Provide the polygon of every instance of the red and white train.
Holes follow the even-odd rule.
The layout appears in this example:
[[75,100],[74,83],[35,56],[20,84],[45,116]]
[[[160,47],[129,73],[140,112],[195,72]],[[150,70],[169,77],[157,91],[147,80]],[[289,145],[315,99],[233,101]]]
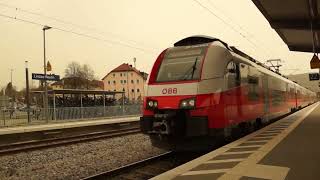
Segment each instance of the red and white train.
[[156,60],[150,74],[146,88],[143,109],[143,116],[140,120],[142,132],[150,135],[153,145],[164,148],[191,149],[197,149],[202,146],[206,147],[216,141],[216,137],[226,137],[231,135],[234,129],[247,128],[270,120],[310,104],[316,101],[316,94],[263,65],[234,47],[230,47],[224,42],[215,38],[204,36],[192,36],[176,42],[174,46],[163,51]]

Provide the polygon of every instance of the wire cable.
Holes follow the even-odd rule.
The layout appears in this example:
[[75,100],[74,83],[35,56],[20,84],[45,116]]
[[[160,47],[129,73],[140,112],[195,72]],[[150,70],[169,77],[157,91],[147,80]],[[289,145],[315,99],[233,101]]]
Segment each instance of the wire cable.
[[[209,8],[207,7],[197,0],[192,0],[196,3],[211,14],[212,15],[214,16],[231,29],[237,33],[250,43],[255,48],[258,50],[259,50],[258,46],[252,41],[246,37],[243,33],[240,32],[229,23],[222,18],[216,14]],[[263,53],[265,53],[264,51]]]
[[229,21],[231,21],[238,26],[239,29],[247,34],[248,34],[249,37],[251,37],[260,44],[262,44],[264,49],[268,51],[270,53],[267,53],[271,56],[272,53],[273,55],[273,51],[268,48],[267,47],[263,42],[256,38],[254,36],[251,32],[247,31],[244,27],[235,21],[229,16],[224,13],[223,12],[219,7],[218,9],[218,6],[213,3],[212,0],[207,0],[212,7],[219,10],[227,19]]
[[24,13],[41,17],[55,21],[63,24],[68,25],[79,28],[85,30],[93,31],[98,34],[103,35],[109,34],[116,37],[120,38],[140,46],[144,46],[143,43],[130,39],[122,37],[119,35],[114,33],[102,31],[96,28],[91,27],[77,24],[72,22],[60,19],[55,17],[49,16],[46,15],[41,13],[35,12],[17,7],[7,4],[0,2],[0,6],[12,9],[16,11],[16,12],[20,11]]
[[[119,45],[134,49],[147,53],[153,54],[154,52],[147,50],[143,48],[132,46],[131,45],[116,41],[109,40],[100,38],[90,35],[82,33],[80,33],[70,30],[64,29],[59,27],[49,26],[53,28],[51,29],[55,29],[64,32],[71,33],[76,35],[81,36],[92,39],[99,41],[102,41],[108,43],[112,45],[116,44]],[[39,26],[45,26],[45,24],[40,23],[24,19],[7,15],[3,14],[0,13],[0,16],[6,18],[31,24]]]

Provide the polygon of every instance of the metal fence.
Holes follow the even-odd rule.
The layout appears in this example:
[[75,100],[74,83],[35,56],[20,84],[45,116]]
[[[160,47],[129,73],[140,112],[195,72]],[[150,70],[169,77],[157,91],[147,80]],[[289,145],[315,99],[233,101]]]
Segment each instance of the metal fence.
[[[139,116],[141,113],[141,104],[134,104],[128,105],[123,106],[119,105],[115,106],[97,107],[71,107],[57,108],[53,109],[53,108],[48,109],[47,114],[45,110],[46,109],[36,108],[30,110],[30,119],[28,123],[27,112],[28,111],[24,110],[23,111],[11,109],[4,110],[0,110],[0,127],[16,126],[20,125],[35,124],[42,124],[56,122],[61,122],[83,120],[98,119],[109,118],[113,118],[128,116]],[[46,118],[46,113],[47,115],[48,118]]]

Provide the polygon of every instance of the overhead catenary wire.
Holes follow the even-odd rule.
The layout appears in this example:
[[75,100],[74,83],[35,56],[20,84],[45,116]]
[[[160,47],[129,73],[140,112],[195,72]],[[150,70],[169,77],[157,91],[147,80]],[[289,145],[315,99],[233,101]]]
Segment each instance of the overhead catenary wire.
[[[258,50],[259,50],[258,46],[251,40],[247,38],[244,34],[239,31],[232,25],[219,16],[215,13],[209,8],[203,4],[199,1],[197,0],[193,0],[194,2],[207,11],[212,15],[216,17],[218,19],[223,23],[226,25],[235,32],[237,33],[246,40],[255,48]],[[263,52],[264,54],[266,53],[264,52]]]
[[[122,46],[127,47],[133,49],[134,49],[147,53],[153,54],[154,52],[151,51],[143,48],[132,46],[131,45],[120,42],[115,41],[106,39],[104,39],[87,34],[83,33],[76,32],[71,30],[69,30],[55,26],[49,26],[53,29],[59,30],[60,31],[74,34],[80,36],[92,39],[99,41],[102,41],[112,45],[116,44]],[[27,23],[39,26],[45,26],[45,24],[40,23],[33,21],[28,20],[17,17],[11,16],[4,14],[0,13],[0,16],[5,18],[12,19],[18,21]]]
[[55,21],[63,24],[68,25],[82,29],[92,31],[98,34],[103,35],[109,34],[118,38],[123,39],[140,46],[143,46],[143,43],[139,42],[138,41],[126,38],[119,35],[111,32],[107,32],[99,30],[99,29],[87,26],[74,23],[70,21],[63,20],[56,17],[49,16],[42,13],[34,12],[30,10],[23,9],[18,7],[0,2],[0,6],[8,8],[13,10],[17,12],[20,11],[24,13],[41,17]]
[[264,45],[262,47],[262,48],[268,51],[269,56],[271,56],[273,52],[273,51],[266,47],[266,46],[263,42],[256,38],[255,38],[253,34],[247,30],[241,25],[235,21],[229,16],[224,13],[223,12],[219,7],[218,9],[218,6],[213,3],[212,0],[207,0],[212,7],[219,10],[227,19],[229,21],[235,22],[233,23],[237,26],[238,26],[239,29],[247,34],[248,34],[249,37],[251,37],[260,44]]

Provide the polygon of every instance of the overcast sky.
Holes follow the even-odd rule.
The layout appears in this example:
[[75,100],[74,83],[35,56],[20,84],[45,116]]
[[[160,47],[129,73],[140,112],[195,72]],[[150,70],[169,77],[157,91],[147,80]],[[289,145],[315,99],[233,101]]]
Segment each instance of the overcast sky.
[[[0,32],[1,36],[0,47],[0,87],[5,86],[10,80],[10,69],[14,69],[13,74],[13,84],[20,89],[25,85],[24,61],[28,59],[30,72],[43,73],[43,45],[42,26],[3,17],[3,15],[51,26],[54,28],[46,31],[47,45],[47,59],[51,62],[54,74],[64,75],[64,69],[69,62],[76,61],[82,64],[87,63],[95,70],[97,78],[101,79],[111,70],[122,63],[133,63],[133,58],[137,57],[137,69],[149,72],[158,54],[164,49],[173,45],[173,43],[187,36],[202,34],[219,38],[231,45],[235,46],[263,62],[268,59],[280,58],[285,61],[282,68],[284,74],[310,72],[309,64],[312,54],[306,53],[290,52],[287,47],[258,10],[250,0],[238,0],[234,1],[218,0],[197,0],[203,7],[194,0],[109,0],[105,1],[101,0],[80,1],[76,0],[0,0]],[[290,70],[299,68],[298,71]],[[204,8],[208,8],[211,12]]]

